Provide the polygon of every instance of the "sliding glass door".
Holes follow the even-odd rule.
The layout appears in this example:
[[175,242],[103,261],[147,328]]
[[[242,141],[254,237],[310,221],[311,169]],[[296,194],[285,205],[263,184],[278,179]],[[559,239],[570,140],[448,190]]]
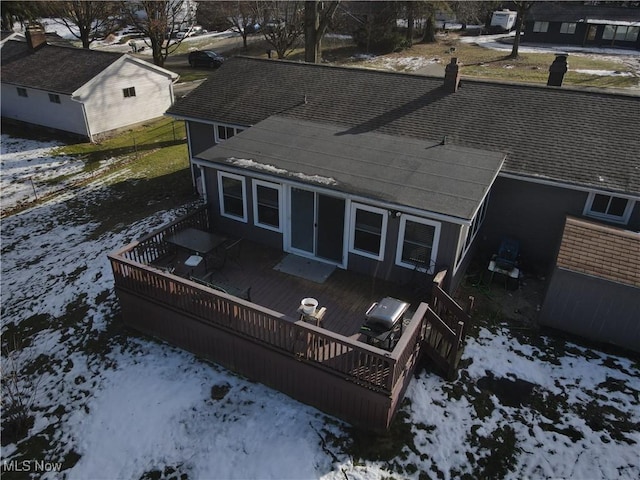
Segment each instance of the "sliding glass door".
[[344,237],[345,200],[311,191],[292,187],[291,191],[290,214],[290,244],[292,249],[339,264],[343,264]]

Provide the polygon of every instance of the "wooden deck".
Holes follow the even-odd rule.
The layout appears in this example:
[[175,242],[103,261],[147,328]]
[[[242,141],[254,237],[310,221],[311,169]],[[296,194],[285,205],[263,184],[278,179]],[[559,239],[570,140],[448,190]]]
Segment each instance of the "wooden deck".
[[365,313],[371,304],[387,296],[393,297],[413,304],[405,318],[410,318],[420,300],[412,297],[400,285],[375,279],[336,268],[324,283],[319,283],[275,270],[274,268],[287,254],[281,251],[243,239],[238,261],[227,261],[221,269],[205,268],[204,262],[195,269],[185,266],[184,262],[189,255],[187,252],[180,252],[175,256],[157,261],[154,265],[175,267],[175,274],[186,278],[190,276],[201,277],[210,274],[210,283],[223,286],[230,286],[235,290],[245,290],[249,287],[252,302],[297,319],[299,315],[297,311],[303,298],[312,297],[319,301],[319,308],[323,306],[327,308],[322,325],[325,329],[356,340],[360,337],[358,331],[364,320]]
[[[273,269],[287,255],[280,251],[245,240],[237,260],[228,259],[223,266],[212,257],[192,268],[184,263],[192,252],[178,250],[166,238],[190,227],[211,232],[206,206],[193,212],[109,255],[125,324],[145,333],[160,338],[356,425],[375,430],[387,430],[407,388],[423,347],[429,355],[441,360],[439,364],[451,374],[464,337],[464,319],[455,314],[443,321],[424,303],[427,299],[414,296],[413,289],[337,269],[322,284]],[[364,343],[359,332],[369,305],[387,296],[407,301],[412,306],[405,316],[403,333],[391,351]],[[304,297],[314,297],[327,312],[320,327],[301,320],[297,311]],[[459,309],[443,291],[435,305],[444,313],[452,307]],[[209,284],[204,286],[194,280],[206,276]],[[250,301],[240,293],[251,288]],[[228,292],[221,292],[218,287],[226,287]]]

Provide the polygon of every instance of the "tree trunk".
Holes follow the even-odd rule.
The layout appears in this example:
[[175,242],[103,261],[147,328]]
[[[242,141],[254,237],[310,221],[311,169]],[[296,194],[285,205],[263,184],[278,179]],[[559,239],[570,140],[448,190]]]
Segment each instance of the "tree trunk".
[[519,53],[519,45],[521,36],[522,26],[523,22],[524,12],[518,11],[516,22],[516,28],[515,35],[513,43],[512,50],[508,58],[514,59],[518,57]]
[[305,31],[305,62],[312,63],[318,63],[319,51],[319,41],[318,37],[319,19],[318,2],[316,0],[312,1],[305,1],[304,13]]
[[435,13],[431,12],[429,15],[425,23],[425,27],[424,31],[423,40],[422,38],[423,43],[433,43],[436,41],[435,34]]
[[414,21],[414,4],[410,0],[407,4],[407,27],[406,38],[408,46],[412,46],[413,42],[414,28],[415,19]]

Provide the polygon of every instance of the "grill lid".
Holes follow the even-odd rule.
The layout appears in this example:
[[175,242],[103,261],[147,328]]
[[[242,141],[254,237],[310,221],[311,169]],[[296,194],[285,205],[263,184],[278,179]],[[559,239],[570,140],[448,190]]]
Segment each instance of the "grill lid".
[[391,329],[407,310],[411,306],[407,303],[391,297],[387,297],[376,303],[372,304],[366,314],[366,323],[370,325],[374,325],[386,328]]

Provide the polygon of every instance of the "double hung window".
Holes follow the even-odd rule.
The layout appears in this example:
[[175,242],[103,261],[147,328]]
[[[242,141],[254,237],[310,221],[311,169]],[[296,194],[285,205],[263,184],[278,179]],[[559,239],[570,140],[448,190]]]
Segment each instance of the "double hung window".
[[378,260],[383,260],[388,217],[388,212],[384,209],[353,203],[351,212],[352,220],[352,230],[350,250],[354,253]]
[[218,172],[218,182],[220,209],[220,215],[245,222],[247,221],[245,178],[241,176],[223,172]]
[[281,195],[281,185],[270,183],[258,180],[254,180],[253,185],[254,217],[254,221],[257,226],[276,231],[281,231],[280,211]]
[[396,262],[398,265],[410,268],[417,268],[432,273],[436,262],[438,245],[440,232],[440,224],[433,221],[408,215],[402,215],[401,217],[398,248],[396,254]]

